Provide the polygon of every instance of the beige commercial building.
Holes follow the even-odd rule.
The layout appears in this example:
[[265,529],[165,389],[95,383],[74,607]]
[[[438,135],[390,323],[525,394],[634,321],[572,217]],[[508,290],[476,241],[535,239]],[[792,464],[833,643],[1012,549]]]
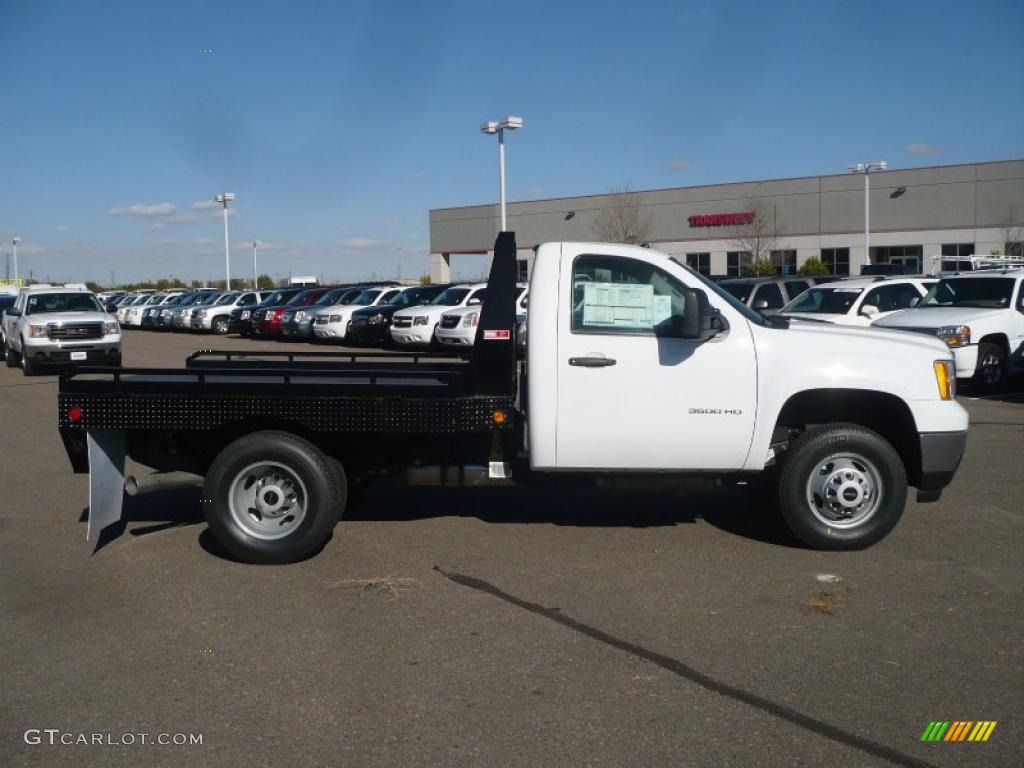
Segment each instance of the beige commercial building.
[[[929,270],[932,256],[1024,252],[1024,159],[874,172],[870,176],[870,255],[864,248],[864,176],[853,173],[639,191],[641,218],[647,220],[643,241],[670,254],[685,255],[691,265],[710,275],[739,274],[749,259],[747,245],[755,228],[772,241],[771,257],[780,272],[794,272],[807,258],[820,257],[838,274],[858,274],[865,263],[907,264],[919,270]],[[509,226],[517,235],[522,276],[528,275],[535,245],[551,241],[588,241],[598,239],[596,227],[601,208],[616,204],[616,195],[605,194],[510,203],[508,209]],[[431,278],[437,282],[449,280],[451,254],[489,254],[499,225],[497,204],[430,210]]]

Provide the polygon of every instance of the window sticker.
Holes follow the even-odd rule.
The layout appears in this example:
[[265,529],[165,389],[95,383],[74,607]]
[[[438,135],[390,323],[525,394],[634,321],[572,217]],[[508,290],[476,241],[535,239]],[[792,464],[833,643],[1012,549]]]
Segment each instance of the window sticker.
[[649,284],[629,284],[597,282],[583,284],[584,295],[583,308],[583,323],[587,325],[652,329],[654,324],[654,287]]

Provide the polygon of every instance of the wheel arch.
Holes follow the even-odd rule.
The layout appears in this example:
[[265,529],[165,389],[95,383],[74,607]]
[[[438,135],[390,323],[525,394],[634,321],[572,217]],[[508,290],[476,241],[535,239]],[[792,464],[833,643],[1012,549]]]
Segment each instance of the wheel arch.
[[915,486],[919,483],[921,475],[921,454],[918,430],[912,413],[905,401],[893,394],[874,390],[831,388],[802,390],[790,396],[778,414],[771,443],[787,442],[794,432],[803,432],[813,425],[841,422],[856,424],[877,432],[891,444],[903,461],[909,484]]
[[1005,333],[999,332],[987,334],[978,340],[979,345],[987,343],[997,345],[1001,347],[1008,357],[1010,353],[1009,338]]

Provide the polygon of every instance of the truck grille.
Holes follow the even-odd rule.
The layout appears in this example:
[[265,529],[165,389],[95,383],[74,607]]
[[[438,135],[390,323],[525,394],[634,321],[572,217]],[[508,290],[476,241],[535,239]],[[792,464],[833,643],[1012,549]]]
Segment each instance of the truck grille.
[[453,329],[457,327],[461,318],[458,316],[443,316],[440,324],[442,328],[447,329]]
[[48,328],[48,335],[51,340],[64,339],[98,339],[103,337],[103,323],[84,323],[82,324],[73,324],[61,326],[51,325]]
[[393,327],[398,328],[408,328],[412,326],[412,317],[399,317],[393,319]]
[[317,315],[314,320],[315,324],[320,325],[326,325],[329,321],[329,316],[325,314],[321,315]]

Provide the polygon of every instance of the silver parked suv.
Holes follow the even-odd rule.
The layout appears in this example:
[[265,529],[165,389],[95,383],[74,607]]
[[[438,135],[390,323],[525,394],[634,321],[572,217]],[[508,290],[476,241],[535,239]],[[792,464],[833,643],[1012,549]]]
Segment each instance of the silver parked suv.
[[2,352],[8,367],[14,367],[20,362],[26,376],[45,366],[62,367],[82,363],[121,365],[121,331],[115,317],[105,311],[93,293],[79,285],[52,286],[38,285],[22,289],[13,305],[3,312],[2,320],[3,344]]

